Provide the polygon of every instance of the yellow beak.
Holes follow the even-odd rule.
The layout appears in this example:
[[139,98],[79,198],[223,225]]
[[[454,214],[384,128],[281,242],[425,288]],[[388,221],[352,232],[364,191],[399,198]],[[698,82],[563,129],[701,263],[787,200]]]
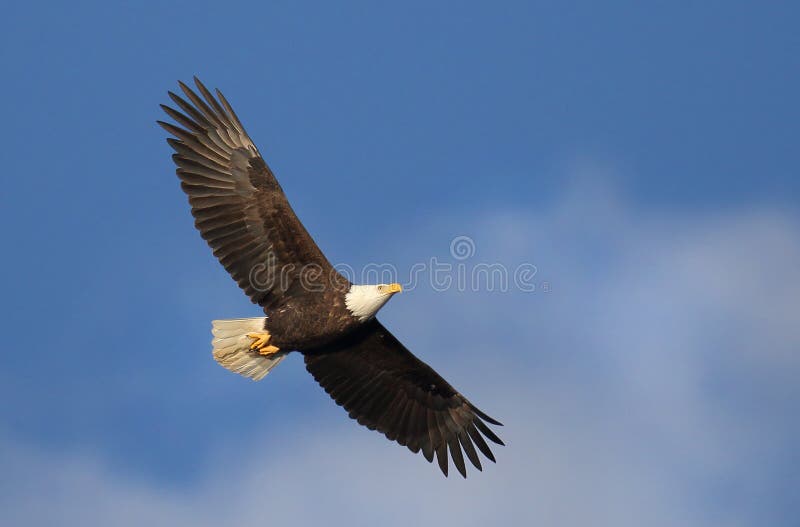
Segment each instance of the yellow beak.
[[402,286],[398,283],[394,283],[389,285],[388,285],[387,289],[388,293],[393,293],[391,294],[403,292],[402,291]]

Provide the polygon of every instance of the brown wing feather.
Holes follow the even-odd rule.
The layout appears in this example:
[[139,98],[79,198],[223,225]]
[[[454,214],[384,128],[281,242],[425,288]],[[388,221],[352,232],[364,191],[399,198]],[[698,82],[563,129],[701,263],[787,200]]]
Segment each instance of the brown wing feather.
[[181,126],[158,121],[160,125],[176,138],[166,140],[176,152],[173,156],[182,188],[188,196],[196,226],[222,264],[253,302],[265,307],[274,306],[300,277],[304,270],[320,271],[319,277],[340,278],[296,216],[274,175],[261,156],[226,99],[217,91],[218,101],[196,77],[195,84],[202,97],[183,83],[179,83],[186,99],[170,91],[169,96],[181,111],[162,105],[163,110]]
[[304,351],[306,368],[331,397],[361,424],[371,429],[376,429],[416,453],[421,449],[430,463],[436,455],[441,470],[448,475],[448,449],[455,466],[465,478],[466,472],[463,453],[477,469],[482,470],[474,445],[489,459],[494,461],[494,456],[478,431],[497,444],[504,444],[485,424],[501,424],[476,408],[431,368],[412,354],[377,320],[373,319],[351,334],[324,349]]

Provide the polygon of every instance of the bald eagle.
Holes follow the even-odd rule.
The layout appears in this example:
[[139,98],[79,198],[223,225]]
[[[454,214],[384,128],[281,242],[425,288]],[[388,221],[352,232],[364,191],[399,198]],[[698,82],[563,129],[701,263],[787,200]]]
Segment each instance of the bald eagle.
[[486,424],[501,425],[467,400],[422,360],[418,359],[374,317],[378,311],[393,295],[402,291],[401,284],[355,285],[335,270],[298,219],[276,179],[223,94],[217,89],[215,98],[195,76],[196,91],[179,81],[184,97],[168,91],[169,97],[180,110],[160,105],[178,125],[157,121],[172,137],[168,138],[183,191],[187,194],[195,224],[215,256],[254,303],[264,308],[265,317],[212,321],[213,358],[226,369],[259,381],[291,351],[301,352],[307,370],[338,405],[342,406],[356,422],[379,432],[432,462],[434,455],[445,477],[448,472],[448,452],[459,472],[466,478],[465,455],[478,470],[482,469],[476,449],[493,462],[495,458],[484,437],[497,444],[504,444]]

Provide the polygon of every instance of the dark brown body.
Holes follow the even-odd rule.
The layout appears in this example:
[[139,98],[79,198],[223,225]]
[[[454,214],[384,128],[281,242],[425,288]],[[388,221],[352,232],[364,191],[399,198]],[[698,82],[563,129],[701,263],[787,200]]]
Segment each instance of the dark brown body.
[[272,336],[271,344],[283,350],[301,351],[326,345],[336,339],[340,338],[361,325],[360,321],[351,315],[345,304],[345,294],[338,291],[327,291],[318,293],[306,292],[301,296],[287,298],[285,302],[270,309],[264,309],[267,316],[266,329]]

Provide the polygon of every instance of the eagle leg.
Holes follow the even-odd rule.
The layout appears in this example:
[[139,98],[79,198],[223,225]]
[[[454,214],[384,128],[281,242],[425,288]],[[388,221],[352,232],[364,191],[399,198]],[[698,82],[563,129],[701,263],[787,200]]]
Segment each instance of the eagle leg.
[[271,334],[268,332],[261,332],[257,333],[248,333],[246,336],[254,340],[249,347],[250,349],[259,353],[260,355],[267,356],[271,355],[279,351],[279,348],[268,344],[271,338]]

